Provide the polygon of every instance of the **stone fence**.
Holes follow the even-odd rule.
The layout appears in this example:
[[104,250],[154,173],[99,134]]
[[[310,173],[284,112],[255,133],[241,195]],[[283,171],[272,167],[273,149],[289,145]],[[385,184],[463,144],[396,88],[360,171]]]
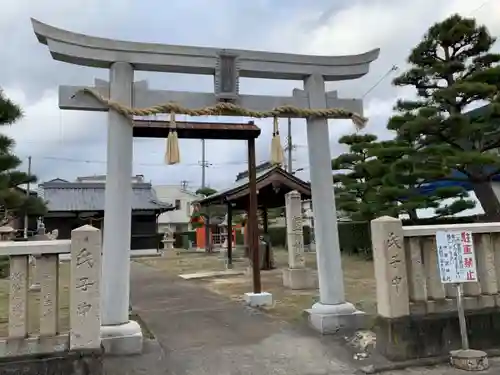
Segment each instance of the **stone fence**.
[[386,357],[396,360],[443,355],[447,355],[449,351],[460,347],[460,334],[456,304],[456,288],[452,285],[442,283],[439,271],[435,237],[436,231],[470,231],[473,235],[478,277],[479,282],[464,284],[464,305],[467,315],[469,339],[472,347],[479,349],[486,349],[500,345],[500,223],[479,223],[442,225],[402,226],[401,220],[390,217],[382,217],[372,221],[371,226],[373,251],[377,293],[378,322],[377,327],[377,347]]
[[[0,241],[0,255],[10,257],[10,285],[8,315],[8,336],[0,339],[0,357],[27,357],[32,358],[34,354],[39,359],[45,356],[56,355],[60,357],[61,353],[92,352],[92,357],[101,351],[100,326],[101,231],[93,227],[86,225],[72,231],[71,240],[56,240],[25,242]],[[70,320],[69,332],[61,333],[59,326],[59,269],[60,265],[59,258],[60,254],[71,254],[70,280],[64,280],[65,283],[69,282],[70,294],[69,308]],[[35,296],[28,297],[30,267],[29,256],[37,256],[37,269],[40,288],[38,313],[32,310]],[[28,329],[34,319],[38,319],[40,328],[36,336]]]

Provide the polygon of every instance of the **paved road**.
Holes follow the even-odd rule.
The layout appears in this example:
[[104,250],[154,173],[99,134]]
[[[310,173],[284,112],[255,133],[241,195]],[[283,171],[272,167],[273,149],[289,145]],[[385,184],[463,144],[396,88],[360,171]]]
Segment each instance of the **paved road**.
[[131,279],[131,296],[133,307],[148,327],[154,334],[157,340],[146,343],[144,355],[125,358],[110,358],[106,360],[107,374],[111,375],[144,374],[153,375],[166,374],[185,375],[245,375],[256,374],[260,375],[275,374],[299,375],[350,374],[355,371],[347,362],[337,359],[339,355],[347,356],[341,346],[330,342],[326,343],[319,340],[317,335],[308,335],[292,330],[285,324],[201,288],[179,278],[168,277],[162,272],[141,264],[132,262]]
[[[320,336],[309,330],[291,328],[287,325],[179,278],[169,277],[160,271],[132,261],[131,278],[131,296],[133,307],[157,339],[145,341],[144,352],[141,356],[109,357],[105,360],[106,375],[264,375],[272,374],[301,375],[345,375],[354,374],[357,366],[353,365],[352,354],[332,336]],[[454,375],[463,372],[444,366],[386,372],[385,375]],[[494,367],[487,374],[499,374],[500,360],[493,360]]]

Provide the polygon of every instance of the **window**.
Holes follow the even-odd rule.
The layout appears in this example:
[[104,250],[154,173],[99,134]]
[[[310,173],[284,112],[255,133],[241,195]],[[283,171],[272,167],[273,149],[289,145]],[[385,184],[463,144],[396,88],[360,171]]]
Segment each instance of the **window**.
[[191,202],[186,202],[186,212],[187,216],[190,216],[191,212]]
[[176,210],[179,210],[181,207],[181,201],[180,199],[176,199],[175,202],[175,206]]

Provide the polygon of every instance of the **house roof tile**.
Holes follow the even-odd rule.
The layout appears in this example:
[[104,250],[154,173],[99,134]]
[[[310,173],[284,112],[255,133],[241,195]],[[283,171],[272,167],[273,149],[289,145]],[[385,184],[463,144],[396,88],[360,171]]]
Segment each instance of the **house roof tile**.
[[[40,184],[40,189],[41,195],[47,202],[48,211],[68,212],[69,211],[103,211],[105,199],[105,184],[100,182],[66,182],[59,180],[53,180]],[[163,203],[158,200],[154,191],[150,183],[133,183],[132,186],[133,193],[132,198],[132,209],[137,210],[157,210],[166,211],[175,207],[171,204]]]

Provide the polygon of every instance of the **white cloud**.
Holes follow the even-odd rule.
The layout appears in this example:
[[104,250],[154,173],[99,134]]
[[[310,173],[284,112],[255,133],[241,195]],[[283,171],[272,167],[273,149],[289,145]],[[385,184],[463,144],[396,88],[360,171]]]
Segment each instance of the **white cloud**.
[[[26,114],[24,119],[6,131],[17,140],[20,154],[37,156],[63,156],[68,158],[101,160],[105,158],[106,125],[105,114],[58,110],[57,84],[91,84],[94,74],[101,78],[107,73],[53,61],[44,46],[38,44],[31,29],[30,16],[69,30],[107,37],[157,42],[262,49],[278,51],[324,54],[347,54],[364,52],[377,47],[381,47],[381,57],[372,65],[370,74],[360,80],[330,84],[328,89],[338,89],[340,97],[360,97],[394,64],[402,64],[408,52],[431,24],[455,12],[467,15],[481,4],[467,0],[443,0],[438,2],[427,0],[408,2],[385,0],[338,2],[330,15],[317,10],[329,6],[326,1],[301,2],[260,0],[252,3],[219,0],[152,1],[146,7],[130,0],[112,0],[103,4],[97,0],[64,2],[49,0],[42,3],[20,0],[0,14],[0,41],[4,49],[0,59],[0,82],[7,86],[7,94],[22,105]],[[201,172],[197,164],[201,157],[200,141],[181,141],[182,167],[162,167],[164,140],[137,140],[134,145],[135,171],[155,180],[172,183],[188,179],[199,185]],[[207,142],[207,160],[213,164],[207,175],[209,182],[220,187],[234,180],[235,173],[245,168],[246,148],[243,142]],[[370,120],[366,131],[383,134],[387,119],[397,98],[407,96],[408,92],[391,87],[389,77],[367,96],[365,111]],[[211,88],[211,80],[206,77],[179,78],[175,75],[139,73],[137,79],[148,78],[152,87],[204,91]],[[257,94],[289,95],[301,83],[264,80],[241,80],[241,91]],[[103,173],[104,164],[56,162],[48,160],[37,164],[43,172],[68,176],[92,172]],[[500,2],[491,0],[474,14],[480,23],[485,23],[495,35],[500,32]],[[341,135],[353,132],[352,124],[347,121],[331,121],[329,129],[333,156],[342,151],[336,141]],[[257,158],[264,161],[269,155],[271,121],[259,120],[257,124],[264,130],[257,142]],[[292,131],[295,145],[307,145],[305,121],[294,120]],[[294,152],[296,167],[307,166],[307,147],[298,147]],[[285,145],[286,128],[284,120],[280,130]],[[159,10],[153,14],[148,10],[155,7]],[[307,178],[307,171],[298,175]]]

